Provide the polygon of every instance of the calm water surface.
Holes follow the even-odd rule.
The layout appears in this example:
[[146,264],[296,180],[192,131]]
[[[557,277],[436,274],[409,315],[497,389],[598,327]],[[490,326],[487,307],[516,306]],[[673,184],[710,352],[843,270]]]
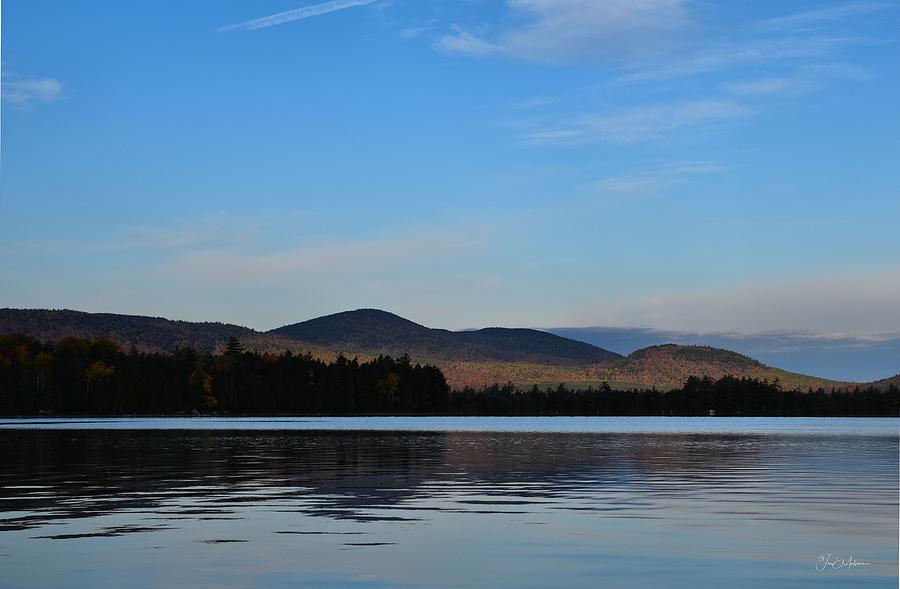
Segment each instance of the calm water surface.
[[[897,587],[898,578],[898,426],[897,420],[670,418],[450,418],[256,419],[0,420],[0,586],[5,587],[713,587]],[[816,570],[822,554],[870,564]]]

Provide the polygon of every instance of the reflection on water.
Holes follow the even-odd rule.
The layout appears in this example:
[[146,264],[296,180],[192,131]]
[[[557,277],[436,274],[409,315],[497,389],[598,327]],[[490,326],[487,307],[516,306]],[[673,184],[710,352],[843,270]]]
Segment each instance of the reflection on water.
[[[102,586],[244,586],[667,587],[829,587],[896,586],[898,538],[898,436],[888,430],[883,435],[706,433],[427,432],[258,430],[56,430],[0,429],[0,586],[69,587]],[[871,564],[817,572],[817,556],[827,553]]]

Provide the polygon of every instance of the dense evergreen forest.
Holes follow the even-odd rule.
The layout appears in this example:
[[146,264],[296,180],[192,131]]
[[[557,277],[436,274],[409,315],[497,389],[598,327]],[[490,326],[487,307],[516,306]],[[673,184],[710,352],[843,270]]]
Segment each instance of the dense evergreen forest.
[[237,339],[231,339],[223,355],[182,348],[171,354],[124,352],[109,341],[65,338],[56,343],[41,343],[25,335],[0,336],[0,415],[59,414],[172,414],[198,412],[245,414],[284,413],[311,414],[317,413],[424,412],[446,407],[448,388],[440,369],[411,363],[408,358],[379,357],[367,363],[341,357],[329,364],[306,354],[263,354],[244,351]]
[[408,357],[381,356],[365,363],[341,356],[329,364],[308,354],[247,352],[233,337],[222,355],[182,348],[171,354],[124,352],[110,341],[69,338],[46,344],[25,335],[0,335],[0,415],[61,415],[292,414],[385,414],[522,415],[708,415],[711,409],[718,416],[900,416],[900,390],[895,386],[847,390],[783,390],[779,383],[727,376],[717,380],[692,377],[679,389],[664,392],[655,389],[620,391],[604,386],[577,391],[560,385],[556,388],[519,390],[511,384],[451,392],[439,367],[412,363]]

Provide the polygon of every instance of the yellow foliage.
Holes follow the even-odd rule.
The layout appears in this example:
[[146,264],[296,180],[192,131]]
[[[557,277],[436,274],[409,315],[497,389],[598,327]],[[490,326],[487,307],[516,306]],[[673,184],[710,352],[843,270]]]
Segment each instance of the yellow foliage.
[[211,393],[213,381],[212,376],[207,373],[200,368],[196,368],[189,377],[189,384],[200,389],[204,395],[210,395]]
[[34,361],[35,365],[40,372],[45,372],[49,370],[52,365],[53,361],[53,355],[50,353],[42,351],[36,356]]
[[97,360],[85,369],[84,376],[85,380],[89,383],[94,382],[104,382],[109,380],[114,372],[114,367],[107,364],[101,360]]

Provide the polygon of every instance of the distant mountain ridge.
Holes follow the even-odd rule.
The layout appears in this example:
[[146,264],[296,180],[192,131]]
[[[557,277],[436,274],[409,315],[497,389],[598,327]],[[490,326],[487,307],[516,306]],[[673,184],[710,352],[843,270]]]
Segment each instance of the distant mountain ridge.
[[282,338],[277,335],[258,331],[239,325],[216,322],[192,322],[145,316],[104,313],[91,313],[71,310],[27,309],[1,308],[0,313],[0,334],[22,333],[43,341],[57,341],[66,337],[74,337],[86,339],[108,339],[118,344],[126,350],[133,346],[140,352],[172,352],[179,348],[191,348],[205,352],[215,352],[223,350],[230,337],[237,337],[247,350],[262,352],[290,350],[294,352],[309,352],[327,361],[333,360],[336,354],[328,350]]
[[859,336],[785,330],[759,332],[666,330],[643,327],[596,327],[540,328],[547,332],[592,344],[626,355],[643,348],[670,343],[688,346],[707,346],[734,351],[758,360],[767,365],[787,367],[796,372],[820,375],[826,378],[864,382],[878,380],[900,371],[900,332]]
[[879,380],[872,383],[875,386],[881,388],[885,388],[891,385],[900,387],[900,374],[895,375],[895,376]]
[[787,388],[794,388],[842,386],[846,383],[799,374],[768,366],[750,357],[731,351],[707,346],[665,344],[637,350],[624,359],[599,368],[601,372],[605,367],[609,372],[609,379],[676,387],[682,385],[689,376],[706,376],[716,379],[726,376],[747,377],[779,382]]
[[454,361],[526,362],[540,364],[574,364],[597,363],[618,359],[623,356],[592,345],[532,329],[487,328],[478,330],[457,332],[426,327],[389,312],[375,309],[358,309],[334,314],[274,329],[270,333],[298,341],[313,343],[322,347],[345,350],[396,355],[405,354],[427,360]]
[[[397,356],[408,354],[413,361],[440,365],[451,385],[457,388],[509,382],[525,386],[565,383],[586,386],[606,381],[620,387],[678,387],[690,376],[731,376],[778,380],[787,388],[847,387],[856,384],[807,376],[771,367],[749,357],[728,350],[704,346],[667,344],[642,348],[625,357],[596,346],[538,330],[494,327],[460,332],[429,328],[384,310],[369,309],[341,312],[263,332],[237,325],[212,322],[175,321],[157,317],[40,309],[0,309],[0,333],[23,333],[41,340],[58,340],[68,336],[111,339],[126,349],[133,345],[142,351],[170,352],[183,346],[205,351],[221,351],[230,336],[239,338],[247,350],[309,352],[328,361],[339,353],[364,358],[382,354]],[[872,383],[884,387],[897,382],[898,376]]]
[[157,317],[103,313],[90,313],[72,310],[26,309],[2,308],[0,312],[0,333],[21,333],[43,340],[57,340],[67,337],[78,337],[88,339],[106,338],[126,346],[134,345],[140,350],[170,352],[180,347],[190,347],[203,351],[212,351],[221,347],[231,336],[250,341],[262,334],[246,327],[215,322],[193,322],[173,320]]
[[105,338],[127,347],[133,345],[144,351],[171,352],[181,347],[190,347],[203,351],[221,350],[229,337],[237,337],[249,348],[261,351],[282,349],[340,352],[350,355],[407,354],[419,361],[459,361],[524,362],[565,365],[594,363],[617,359],[622,357],[592,345],[532,329],[489,328],[475,331],[458,332],[428,328],[386,311],[367,309],[338,313],[263,332],[237,325],[214,322],[189,322],[142,316],[60,310],[0,308],[0,333],[23,333],[42,340],[56,340],[69,336],[92,339]]

